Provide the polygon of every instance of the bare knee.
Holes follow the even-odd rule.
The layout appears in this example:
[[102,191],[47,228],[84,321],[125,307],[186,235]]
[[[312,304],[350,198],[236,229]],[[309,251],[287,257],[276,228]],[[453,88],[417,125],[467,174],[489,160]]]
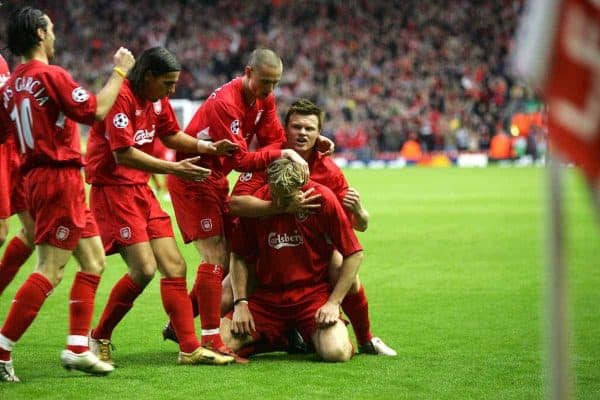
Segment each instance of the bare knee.
[[185,261],[182,257],[177,257],[170,259],[162,265],[161,273],[163,273],[165,277],[170,278],[178,278],[185,277],[187,268]]
[[353,349],[349,338],[347,329],[341,321],[337,321],[336,325],[323,329],[318,329],[313,336],[313,340],[317,354],[326,362],[345,362],[351,359],[353,354]]
[[226,266],[228,258],[228,254],[227,250],[226,241],[223,236],[215,236],[208,238],[204,239],[200,239],[195,242],[197,247],[199,251],[202,255],[204,262],[212,264],[216,264]]
[[57,287],[63,279],[64,275],[65,266],[64,265],[60,267],[49,268],[43,265],[37,265],[35,272],[39,273],[45,277],[51,283],[53,287]]
[[100,276],[104,272],[105,268],[105,258],[104,253],[93,258],[89,258],[84,264],[81,264],[82,268],[82,271],[87,273],[94,274]]
[[148,264],[144,264],[134,267],[135,268],[130,267],[128,272],[131,278],[135,283],[141,287],[145,287],[150,283],[154,276],[156,271],[156,266],[153,262]]
[[249,335],[242,338],[233,335],[231,331],[232,323],[231,319],[224,317],[221,320],[219,330],[220,335],[224,344],[228,347],[234,351],[236,351],[240,349],[246,345],[253,342],[253,338]]

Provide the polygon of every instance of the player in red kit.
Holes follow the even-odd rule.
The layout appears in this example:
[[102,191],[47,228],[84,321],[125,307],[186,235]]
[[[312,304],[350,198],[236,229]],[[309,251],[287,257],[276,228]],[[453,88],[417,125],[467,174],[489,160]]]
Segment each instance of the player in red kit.
[[[234,311],[222,319],[221,334],[228,346],[244,355],[249,355],[260,351],[257,345],[278,348],[285,342],[284,333],[291,328],[297,329],[306,341],[311,340],[318,355],[327,361],[340,362],[350,360],[353,350],[346,327],[340,318],[340,305],[356,277],[362,258],[362,249],[345,212],[332,191],[323,185],[307,180],[300,168],[290,160],[276,160],[267,170],[267,185],[257,191],[254,195],[260,199],[274,202],[278,207],[284,207],[303,190],[310,190],[319,195],[319,207],[314,213],[280,214],[259,218],[241,218],[232,237],[232,269],[231,274],[234,296]],[[335,248],[339,251],[343,259],[338,279],[332,289],[329,278],[329,264]],[[246,293],[248,272],[247,262],[255,264],[256,288],[252,294]]]
[[128,50],[121,48],[114,55],[115,69],[97,96],[83,89],[63,68],[48,64],[54,55],[55,36],[51,19],[38,9],[27,7],[12,12],[8,22],[6,35],[9,51],[23,59],[1,90],[0,111],[0,142],[4,141],[8,133],[12,134],[22,159],[23,186],[28,210],[35,222],[34,241],[39,255],[35,270],[18,290],[0,332],[0,381],[18,382],[13,369],[11,355],[14,346],[34,320],[45,300],[62,279],[64,267],[73,253],[82,269],[76,275],[71,291],[69,305],[70,326],[66,349],[62,351],[60,357],[64,367],[98,375],[105,375],[113,370],[112,366],[99,360],[88,348],[87,334],[92,319],[95,294],[104,265],[104,255],[96,224],[85,202],[84,185],[80,170],[83,165],[79,137],[69,125],[75,121],[88,124],[103,118],[114,103],[125,74],[134,63],[134,58]]
[[[368,226],[369,214],[360,201],[360,195],[356,189],[349,187],[345,177],[340,169],[329,157],[325,157],[315,149],[316,139],[321,131],[323,111],[308,99],[299,99],[293,103],[286,114],[284,122],[287,140],[286,147],[296,150],[309,164],[311,180],[324,185],[333,191],[342,205],[355,230],[365,232]],[[342,304],[342,309],[349,318],[353,326],[361,353],[394,356],[398,354],[379,338],[373,336],[371,332],[367,298],[363,286],[357,276]],[[265,172],[241,174],[233,190],[229,205],[232,215],[251,217],[259,217],[287,212],[271,202],[258,199],[252,194],[267,183]],[[330,265],[330,277],[333,284],[337,281],[342,263],[342,257],[338,251],[334,251]],[[301,193],[298,202],[309,212],[315,207],[310,205],[314,198],[311,192]],[[231,307],[229,280],[225,279],[223,300],[226,304],[224,308]],[[291,213],[298,210],[298,206],[291,208]]]
[[[291,149],[281,149],[281,145],[285,140],[284,131],[278,118],[273,92],[282,75],[282,60],[270,49],[258,49],[253,51],[243,76],[235,79],[215,90],[198,110],[185,130],[190,136],[213,141],[227,139],[237,144],[239,148],[232,157],[203,157],[199,164],[212,169],[212,174],[202,183],[188,182],[174,176],[169,176],[167,182],[177,221],[185,243],[194,242],[196,248],[202,256],[194,286],[190,295],[201,317],[202,335],[202,344],[224,353],[229,353],[219,335],[221,287],[221,280],[228,270],[228,250],[227,239],[230,222],[226,213],[226,205],[229,188],[226,176],[233,169],[241,171],[264,170],[269,163],[280,157],[292,159],[301,164],[307,169],[306,162]],[[248,145],[255,137],[260,151],[248,152]],[[163,332],[164,338],[172,338],[168,333],[170,329],[168,325]],[[178,159],[188,156],[177,152]]]
[[[20,268],[26,261],[33,251],[34,247],[33,239],[34,223],[26,207],[20,170],[20,160],[12,136],[8,136],[5,143],[0,144],[0,247],[5,242],[8,231],[9,216],[17,214],[23,228],[8,243],[0,261],[0,296],[12,280]],[[9,68],[4,58],[0,54],[0,89],[10,76]]]
[[88,141],[86,179],[91,184],[90,203],[99,227],[106,254],[120,253],[129,270],[113,288],[98,324],[90,333],[90,347],[104,361],[111,363],[111,338],[113,330],[131,308],[135,300],[151,280],[158,269],[163,277],[160,283],[163,305],[179,338],[180,351],[178,359],[179,364],[224,364],[234,361],[232,357],[213,352],[201,347],[195,332],[193,314],[186,286],[186,264],[176,245],[169,215],[163,211],[148,183],[151,173],[170,174],[179,178],[199,182],[210,176],[211,170],[194,164],[200,160],[199,156],[173,162],[153,157],[155,141],[160,140],[168,147],[190,154],[208,153],[218,155],[226,154],[236,149],[235,145],[226,140],[211,143],[191,137],[181,131],[168,98],[174,91],[182,68],[174,55],[164,48],[156,47],[144,51],[133,67],[114,104],[104,121],[94,124]]

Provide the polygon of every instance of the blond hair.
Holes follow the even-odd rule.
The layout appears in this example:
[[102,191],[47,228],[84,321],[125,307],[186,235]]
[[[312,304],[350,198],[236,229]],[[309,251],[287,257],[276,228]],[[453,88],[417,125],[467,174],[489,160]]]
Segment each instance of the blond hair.
[[272,195],[278,197],[285,199],[290,197],[297,193],[307,181],[307,178],[301,166],[288,159],[280,158],[271,163],[267,169],[267,181],[270,187]]

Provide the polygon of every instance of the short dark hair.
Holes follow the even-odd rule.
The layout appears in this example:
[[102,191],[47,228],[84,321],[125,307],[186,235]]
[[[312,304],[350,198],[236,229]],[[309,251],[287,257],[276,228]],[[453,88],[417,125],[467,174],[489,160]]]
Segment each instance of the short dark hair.
[[145,74],[149,71],[155,76],[159,76],[170,72],[181,71],[181,65],[173,53],[163,47],[155,47],[146,49],[136,61],[133,67],[128,74],[128,78],[131,82],[134,92],[138,94],[140,93],[143,87]]
[[318,106],[311,101],[305,98],[300,98],[292,103],[285,116],[284,124],[286,128],[292,114],[299,114],[307,116],[310,115],[316,115],[318,118],[318,130],[320,131],[322,126],[323,112]]
[[30,7],[23,8],[14,10],[10,15],[6,31],[7,42],[9,50],[16,56],[24,56],[31,52],[41,41],[37,31],[40,28],[47,32],[48,26],[48,20],[44,18],[46,14],[40,10]]
[[275,51],[267,48],[259,48],[252,51],[249,58],[247,65],[254,69],[258,68],[264,65],[267,65],[271,67],[277,67],[282,66],[282,61]]

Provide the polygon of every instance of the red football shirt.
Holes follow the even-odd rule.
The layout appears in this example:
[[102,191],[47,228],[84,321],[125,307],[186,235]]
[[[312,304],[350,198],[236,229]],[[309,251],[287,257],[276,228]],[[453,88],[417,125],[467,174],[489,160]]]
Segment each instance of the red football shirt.
[[70,165],[83,166],[78,130],[69,128],[65,116],[78,122],[90,125],[94,122],[97,102],[94,94],[87,91],[74,81],[68,72],[59,66],[48,65],[36,59],[17,66],[1,91],[0,121],[5,129],[0,129],[0,143],[9,130],[15,138],[17,148],[22,155],[24,172],[36,166],[53,165],[51,166]]
[[[5,143],[0,144],[0,175],[9,177],[10,171],[14,168],[18,168],[20,164],[20,159],[14,145],[14,140],[12,135],[7,135]],[[1,89],[8,80],[10,76],[10,71],[6,61],[0,54],[0,87]]]
[[[210,178],[216,180],[225,176],[233,169],[244,171],[264,169],[272,161],[281,156],[280,147],[285,141],[285,134],[278,117],[273,93],[263,100],[257,99],[250,106],[243,97],[242,77],[238,77],[214,91],[196,112],[189,124],[185,129],[186,133],[199,139],[217,141],[223,139],[227,139],[239,145],[240,149],[236,151],[233,157],[220,157],[203,155],[200,164],[212,170]],[[255,152],[248,152],[248,144],[256,137],[259,148],[275,145],[273,149]],[[185,154],[177,154],[178,159],[182,159],[190,156]]]
[[[316,284],[328,282],[328,269],[334,247],[345,257],[362,250],[361,246],[342,207],[331,190],[320,184],[311,181],[305,186],[304,190],[314,187],[316,192],[321,194],[321,206],[315,214],[300,214],[296,215],[284,214],[262,218],[241,218],[234,231],[232,242],[232,250],[247,260],[256,261],[256,270],[259,286],[267,289],[279,291],[300,287],[312,286]],[[266,200],[272,199],[267,185],[255,192],[256,197]]]
[[145,171],[116,164],[112,151],[128,147],[133,147],[151,155],[155,154],[155,145],[157,138],[177,133],[180,129],[174,112],[167,97],[154,102],[143,99],[134,94],[130,81],[126,80],[122,86],[116,101],[104,120],[94,124],[89,136],[86,159],[87,163],[85,170],[87,182],[91,184],[106,185],[118,185],[147,184],[151,173]]

